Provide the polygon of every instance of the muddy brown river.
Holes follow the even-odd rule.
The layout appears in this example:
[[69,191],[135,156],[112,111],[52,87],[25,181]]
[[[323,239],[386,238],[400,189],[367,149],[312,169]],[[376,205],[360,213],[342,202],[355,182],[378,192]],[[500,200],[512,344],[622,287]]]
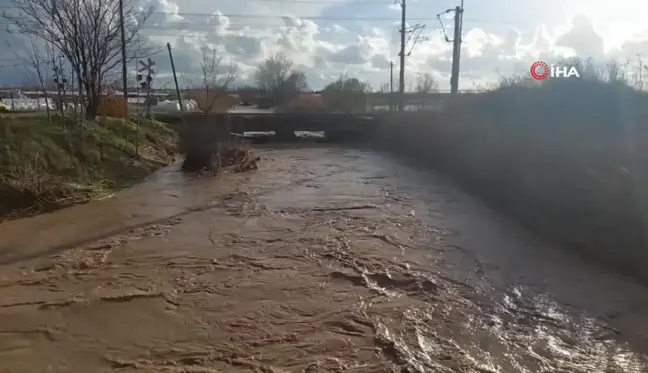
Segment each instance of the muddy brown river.
[[431,170],[418,170],[391,156],[376,152],[319,146],[258,150],[264,160],[259,171],[216,178],[188,178],[172,166],[153,175],[148,182],[98,202],[0,225],[0,372],[30,373],[57,372],[257,372],[271,373],[368,372],[549,372],[554,373],[645,372],[648,350],[648,289],[621,275],[613,274],[531,234],[486,207]]

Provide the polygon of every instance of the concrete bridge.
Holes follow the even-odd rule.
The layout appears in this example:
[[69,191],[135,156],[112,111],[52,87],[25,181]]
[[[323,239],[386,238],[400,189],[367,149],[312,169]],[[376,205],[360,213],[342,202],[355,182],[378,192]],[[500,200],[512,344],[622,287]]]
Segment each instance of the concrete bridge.
[[289,141],[296,138],[295,131],[301,131],[324,132],[327,140],[331,141],[358,140],[370,135],[382,122],[380,115],[320,113],[217,113],[206,115],[202,113],[185,113],[174,117],[162,119],[175,125],[180,141],[180,152],[185,154],[184,168],[188,170],[195,170],[212,169],[219,164],[219,154],[226,150],[232,139],[246,132],[275,132],[275,138],[281,141]]
[[217,137],[222,138],[226,133],[233,134],[242,134],[246,132],[275,132],[275,136],[284,140],[295,138],[295,131],[324,132],[328,139],[341,139],[361,136],[371,133],[381,122],[385,114],[363,114],[329,113],[323,112],[321,113],[211,113],[207,115],[200,113],[192,113],[180,114],[174,122],[179,128],[179,132],[184,133],[188,131],[201,134],[209,138]]

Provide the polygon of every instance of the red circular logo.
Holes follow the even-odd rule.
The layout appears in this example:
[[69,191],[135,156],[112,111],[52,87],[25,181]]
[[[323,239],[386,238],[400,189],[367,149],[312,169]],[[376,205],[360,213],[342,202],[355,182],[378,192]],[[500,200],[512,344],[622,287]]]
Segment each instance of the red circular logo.
[[550,73],[550,69],[548,64],[542,61],[536,61],[531,65],[530,69],[530,73],[533,79],[540,81],[548,78]]

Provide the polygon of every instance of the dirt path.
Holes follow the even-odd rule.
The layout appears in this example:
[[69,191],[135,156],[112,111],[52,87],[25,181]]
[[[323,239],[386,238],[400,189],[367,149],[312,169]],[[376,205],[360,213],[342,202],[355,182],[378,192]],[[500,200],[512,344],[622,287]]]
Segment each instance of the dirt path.
[[172,169],[157,175],[150,183],[123,193],[110,200],[0,226],[0,367],[12,372],[400,372],[403,367],[412,372],[644,372],[648,337],[648,291],[630,281],[601,271],[542,243],[495,215],[433,174],[413,170],[384,155],[348,150],[317,148],[265,151],[268,160],[259,172],[213,180],[187,180]]

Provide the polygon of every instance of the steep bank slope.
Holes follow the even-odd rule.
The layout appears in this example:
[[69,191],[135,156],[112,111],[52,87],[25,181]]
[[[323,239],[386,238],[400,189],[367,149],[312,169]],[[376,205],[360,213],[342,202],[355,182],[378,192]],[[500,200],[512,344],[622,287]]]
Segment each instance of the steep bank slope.
[[442,113],[417,112],[393,115],[377,137],[379,144],[394,151],[411,155],[424,162],[444,169],[461,181],[465,187],[515,215],[529,227],[567,243],[570,247],[586,252],[648,280],[648,248],[645,237],[648,218],[648,183],[646,177],[648,161],[648,97],[622,85],[583,80],[552,81],[537,87],[508,87],[489,93],[472,97],[460,97]]
[[73,204],[85,202],[108,194],[113,190],[136,183],[156,169],[172,162],[175,149],[175,133],[164,123],[141,119],[138,132],[136,123],[115,119],[105,119],[92,122],[85,122],[83,128],[71,122],[53,119],[51,124],[45,116],[15,116],[5,115],[0,120],[0,217],[18,217],[53,210]]

